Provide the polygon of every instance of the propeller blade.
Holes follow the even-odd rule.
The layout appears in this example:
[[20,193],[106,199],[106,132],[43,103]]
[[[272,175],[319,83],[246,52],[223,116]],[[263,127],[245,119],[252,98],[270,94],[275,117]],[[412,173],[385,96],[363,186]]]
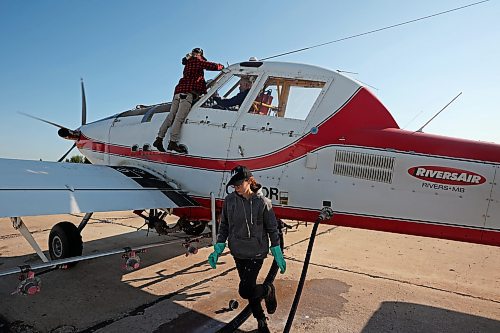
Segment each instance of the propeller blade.
[[76,147],[76,143],[74,143],[71,147],[58,161],[59,162],[65,161],[64,160],[69,153]]
[[82,125],[85,125],[86,123],[86,99],[83,80],[81,77],[81,86],[82,104]]
[[46,120],[43,119],[26,113],[18,111],[18,113],[31,118],[44,122],[62,129],[67,129],[67,127],[65,127],[56,123]]

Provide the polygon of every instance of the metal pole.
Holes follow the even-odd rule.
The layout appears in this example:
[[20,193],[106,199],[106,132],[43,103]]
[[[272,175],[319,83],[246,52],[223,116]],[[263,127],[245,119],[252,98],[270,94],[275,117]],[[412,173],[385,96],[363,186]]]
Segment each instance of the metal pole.
[[216,243],[217,234],[216,225],[216,220],[215,201],[215,196],[214,192],[210,192],[211,206],[211,213],[212,221],[211,219],[212,227],[212,245],[215,245]]

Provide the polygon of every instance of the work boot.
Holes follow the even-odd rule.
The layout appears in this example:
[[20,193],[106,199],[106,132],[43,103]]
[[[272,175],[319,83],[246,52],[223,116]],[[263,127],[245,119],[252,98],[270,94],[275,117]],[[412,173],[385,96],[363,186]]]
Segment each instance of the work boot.
[[267,286],[268,292],[266,296],[264,298],[266,307],[268,314],[274,314],[277,308],[277,302],[275,289],[274,285],[270,283],[266,283],[265,286]]
[[154,140],[153,146],[158,149],[158,150],[162,152],[166,152],[163,145],[163,138],[159,137],[156,137],[155,142]]
[[169,141],[169,143],[167,149],[167,150],[174,151],[180,153],[186,153],[185,149],[182,148],[177,142],[173,141]]
[[265,316],[264,318],[258,319],[257,318],[258,326],[258,332],[261,333],[270,333],[270,331],[267,325],[267,321],[266,323],[267,318]]

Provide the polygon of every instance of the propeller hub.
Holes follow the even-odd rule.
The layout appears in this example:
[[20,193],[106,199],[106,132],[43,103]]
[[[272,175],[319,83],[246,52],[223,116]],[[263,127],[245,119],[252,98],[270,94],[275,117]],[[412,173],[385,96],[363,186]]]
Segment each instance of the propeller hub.
[[80,131],[76,130],[71,130],[67,128],[60,128],[58,131],[58,135],[62,138],[76,141],[80,139]]

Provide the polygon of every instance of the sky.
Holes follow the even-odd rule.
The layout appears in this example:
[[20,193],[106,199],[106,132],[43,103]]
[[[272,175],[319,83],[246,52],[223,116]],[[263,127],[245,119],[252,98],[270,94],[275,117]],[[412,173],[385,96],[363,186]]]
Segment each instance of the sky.
[[[68,1],[58,0],[32,1],[0,0],[0,158],[56,161],[73,143],[57,137],[57,128],[18,114],[24,112],[72,128],[78,128],[81,120],[80,78],[84,79],[87,101],[87,122],[93,121],[133,108],[139,104],[155,104],[170,101],[175,87],[182,73],[181,58],[194,47],[202,47],[208,60],[226,65],[247,60],[251,57],[261,58],[377,29],[473,3],[473,0],[407,1],[392,0],[336,1],[327,0],[246,2],[242,1],[166,1],[92,0]],[[425,128],[424,132],[468,139],[500,143],[500,107],[498,102],[500,71],[500,1],[492,0],[482,4],[414,23],[278,58],[272,60],[307,64],[354,73],[348,75],[371,86],[374,93],[388,109],[401,127],[410,130],[417,130],[461,91],[461,96]],[[79,153],[75,149],[70,156]]]

